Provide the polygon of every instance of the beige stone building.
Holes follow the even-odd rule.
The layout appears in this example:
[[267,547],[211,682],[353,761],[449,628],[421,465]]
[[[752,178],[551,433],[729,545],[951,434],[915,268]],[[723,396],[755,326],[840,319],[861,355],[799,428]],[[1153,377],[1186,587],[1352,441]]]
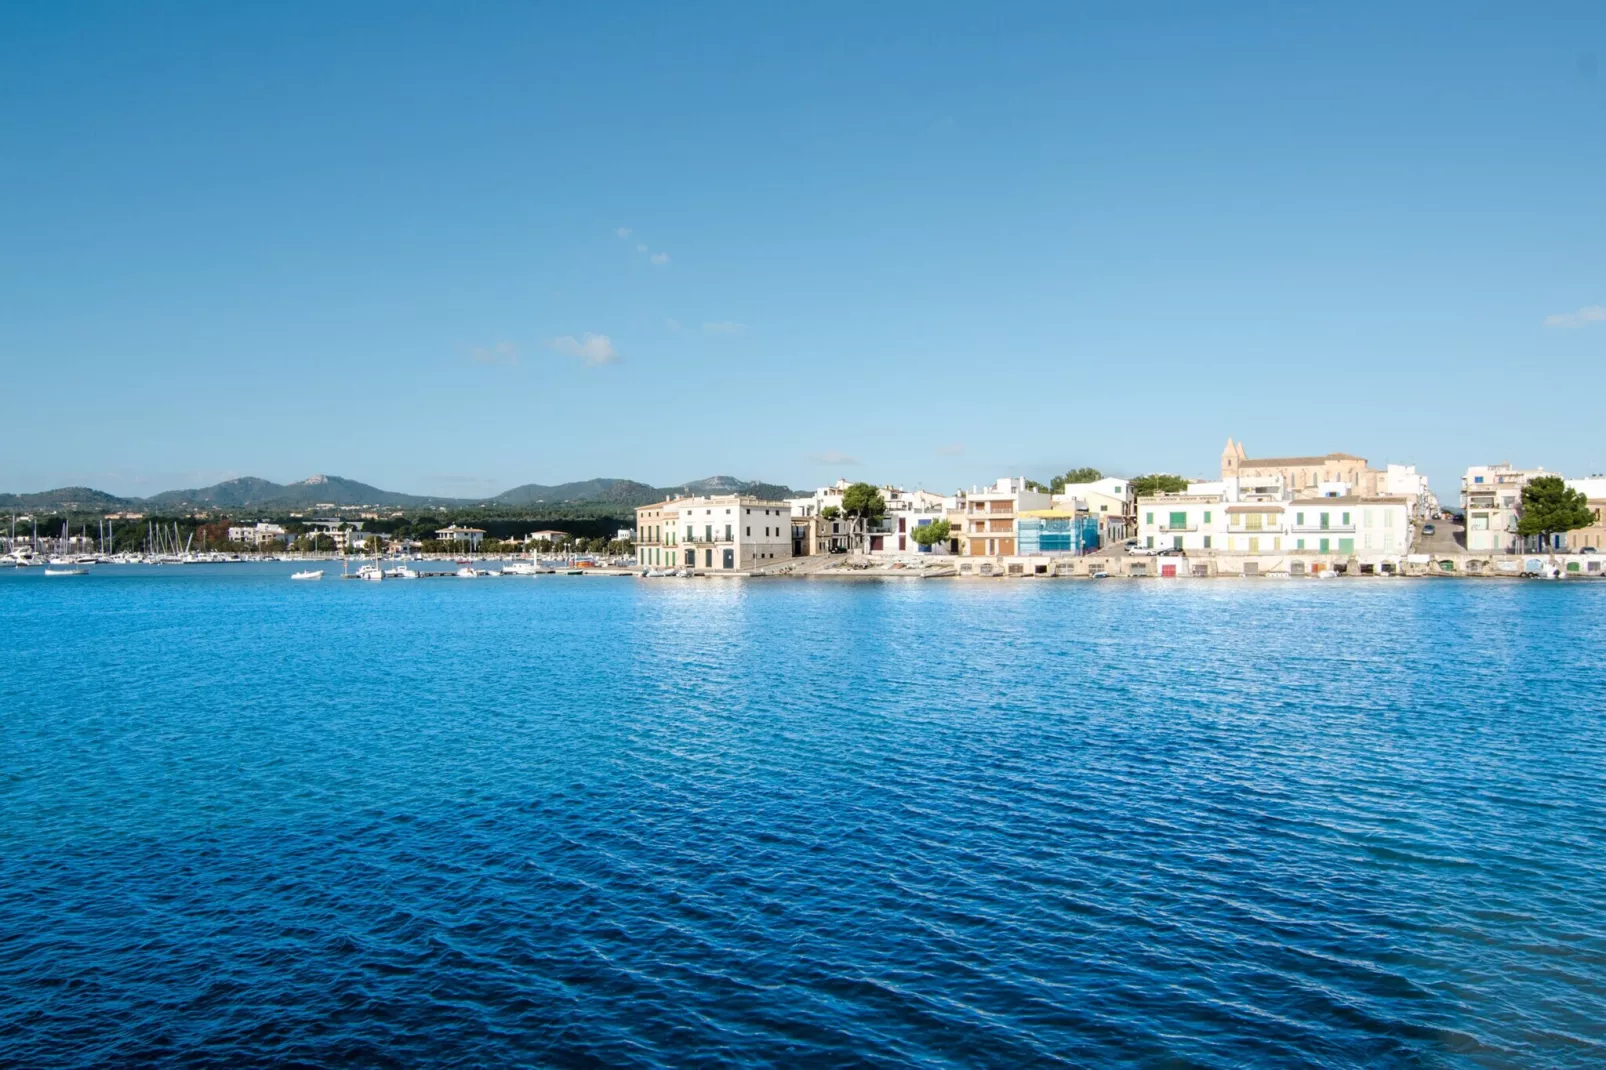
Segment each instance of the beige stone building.
[[1594,476],[1588,478],[1566,480],[1567,486],[1584,494],[1594,521],[1589,526],[1566,533],[1566,545],[1574,551],[1587,547],[1600,552],[1606,552],[1606,522],[1602,522],[1606,514],[1606,477]]
[[1346,453],[1331,453],[1326,455],[1259,458],[1248,458],[1243,444],[1229,438],[1221,456],[1221,476],[1224,481],[1248,477],[1280,477],[1287,491],[1298,494],[1308,493],[1342,484],[1344,493],[1367,496],[1378,496],[1388,492],[1388,470],[1371,468],[1366,458]]

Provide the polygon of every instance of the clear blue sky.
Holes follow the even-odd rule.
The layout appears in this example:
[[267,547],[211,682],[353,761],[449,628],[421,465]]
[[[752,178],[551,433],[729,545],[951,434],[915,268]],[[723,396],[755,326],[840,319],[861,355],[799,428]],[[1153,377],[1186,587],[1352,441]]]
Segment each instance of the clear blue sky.
[[512,485],[610,475],[666,484],[720,472],[805,486],[841,475],[939,488],[1090,463],[1110,471],[1210,473],[1229,433],[1258,455],[1342,451],[1417,464],[1450,494],[1464,465],[1505,459],[1577,474],[1606,470],[1600,403],[1605,354],[1606,280],[1606,3],[1503,5],[878,4],[5,4],[0,24],[0,490],[79,483],[134,494],[249,474],[286,481],[325,471],[399,490],[480,496]]

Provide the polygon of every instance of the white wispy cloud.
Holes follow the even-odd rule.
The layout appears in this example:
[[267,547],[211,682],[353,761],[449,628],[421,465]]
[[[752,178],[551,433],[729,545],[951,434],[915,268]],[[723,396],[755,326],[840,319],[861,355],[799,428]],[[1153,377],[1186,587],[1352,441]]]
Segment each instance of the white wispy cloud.
[[650,255],[650,263],[661,266],[670,263],[670,255],[664,252],[655,252]]
[[745,324],[733,321],[719,321],[717,322],[706,322],[702,324],[702,331],[708,334],[722,334],[726,335],[739,333],[745,330]]
[[852,466],[861,464],[860,459],[836,450],[829,450],[822,453],[812,453],[807,456],[809,462],[817,465],[840,466]]
[[622,240],[628,239],[633,232],[630,227],[620,226],[615,229],[615,234]]
[[518,362],[518,351],[514,343],[503,340],[488,346],[478,346],[470,347],[469,356],[473,362],[486,365],[515,366]]
[[1606,306],[1596,304],[1583,307],[1574,312],[1550,315],[1545,318],[1544,327],[1577,328],[1594,323],[1606,322]]
[[565,355],[579,358],[588,366],[594,367],[618,362],[620,357],[609,336],[587,332],[577,339],[573,336],[563,336],[551,339],[548,344],[554,350]]
[[961,456],[964,452],[964,447],[962,443],[951,443],[937,448],[936,453],[939,456],[951,457],[954,456]]
[[647,253],[649,250],[649,246],[644,243],[638,243],[636,246],[636,251],[642,253]]

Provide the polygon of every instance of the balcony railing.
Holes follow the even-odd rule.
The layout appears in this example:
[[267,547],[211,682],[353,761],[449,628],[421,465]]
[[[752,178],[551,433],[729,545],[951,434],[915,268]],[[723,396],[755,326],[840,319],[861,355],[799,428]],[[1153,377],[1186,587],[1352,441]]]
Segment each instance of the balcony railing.
[[1159,530],[1163,532],[1190,532],[1198,530],[1198,525],[1193,523],[1187,523],[1180,525],[1160,525]]

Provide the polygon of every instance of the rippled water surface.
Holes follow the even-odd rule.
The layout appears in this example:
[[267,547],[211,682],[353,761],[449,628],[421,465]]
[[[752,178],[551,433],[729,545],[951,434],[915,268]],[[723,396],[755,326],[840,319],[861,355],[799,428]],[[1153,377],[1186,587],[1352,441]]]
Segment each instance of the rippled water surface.
[[0,1065],[259,1064],[982,1065],[1600,1065],[1606,1062],[1606,584],[1397,581],[1136,583],[738,582],[573,578],[290,584],[285,566],[106,570],[82,579],[0,573]]

